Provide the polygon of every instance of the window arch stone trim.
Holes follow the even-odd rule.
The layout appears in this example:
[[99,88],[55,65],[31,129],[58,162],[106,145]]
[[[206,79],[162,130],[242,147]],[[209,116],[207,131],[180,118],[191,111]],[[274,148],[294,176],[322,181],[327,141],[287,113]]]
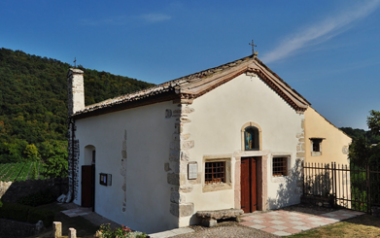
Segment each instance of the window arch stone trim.
[[258,134],[259,142],[259,151],[263,150],[262,149],[262,130],[260,126],[257,123],[253,122],[248,122],[244,124],[241,129],[241,151],[245,151],[244,145],[245,145],[244,141],[245,143],[244,133],[246,128],[249,127],[256,127],[258,130],[259,136]]

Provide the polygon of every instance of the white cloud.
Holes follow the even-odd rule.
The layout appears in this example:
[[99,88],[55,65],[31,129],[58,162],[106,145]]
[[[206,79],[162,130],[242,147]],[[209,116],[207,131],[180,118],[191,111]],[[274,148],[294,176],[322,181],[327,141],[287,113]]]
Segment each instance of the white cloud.
[[103,25],[124,25],[134,23],[137,21],[141,21],[145,23],[155,23],[169,20],[171,19],[171,15],[161,14],[156,14],[152,13],[150,14],[143,14],[139,16],[117,16],[106,18],[94,20],[87,20],[89,19],[82,20],[82,25],[96,26]]
[[276,61],[289,56],[304,48],[313,44],[319,44],[340,34],[351,27],[352,23],[369,15],[380,5],[380,1],[373,0],[359,6],[351,7],[347,10],[343,11],[340,13],[308,27],[306,29],[299,32],[288,37],[284,40],[274,49],[262,57],[263,62],[268,63]]

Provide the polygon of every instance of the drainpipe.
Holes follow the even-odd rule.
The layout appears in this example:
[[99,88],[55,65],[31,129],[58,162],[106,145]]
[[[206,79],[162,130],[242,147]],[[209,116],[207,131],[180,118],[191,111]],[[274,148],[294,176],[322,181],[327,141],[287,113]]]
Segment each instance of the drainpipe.
[[72,175],[71,192],[71,197],[70,202],[73,202],[74,198],[74,194],[75,190],[74,188],[75,184],[75,175],[74,171],[75,151],[75,119],[73,118],[71,118],[71,154],[71,165]]

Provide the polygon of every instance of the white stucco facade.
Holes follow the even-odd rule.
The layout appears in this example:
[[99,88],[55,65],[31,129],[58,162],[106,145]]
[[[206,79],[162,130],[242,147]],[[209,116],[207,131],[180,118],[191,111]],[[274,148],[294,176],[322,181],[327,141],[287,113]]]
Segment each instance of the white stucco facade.
[[[288,166],[289,170],[294,168],[297,157],[297,147],[299,143],[299,137],[303,135],[303,127],[304,113],[298,113],[266,84],[257,76],[248,76],[243,74],[202,96],[194,100],[192,104],[185,107],[194,109],[188,116],[189,122],[183,124],[183,132],[190,135],[189,140],[194,142],[194,147],[188,150],[189,162],[197,162],[200,179],[199,183],[187,180],[180,186],[193,186],[192,193],[181,193],[187,203],[194,203],[194,211],[227,209],[236,207],[239,197],[235,196],[236,160],[241,157],[252,156],[266,157],[267,177],[267,202],[267,208],[272,209],[299,203],[302,190],[297,187],[297,178],[293,178],[290,172],[287,177],[272,177],[272,156],[289,156]],[[231,162],[231,188],[214,191],[203,191],[205,186],[204,173],[205,158],[229,158]],[[242,140],[241,129],[247,122],[253,122],[261,128],[262,145],[260,151],[242,151]],[[185,226],[198,221],[191,216],[180,218],[180,225]],[[181,167],[186,168],[187,162],[181,161]],[[280,197],[286,195],[288,197]]]
[[[144,232],[153,232],[178,227],[178,219],[169,212],[171,187],[167,184],[167,177],[163,164],[168,161],[170,143],[174,129],[174,118],[165,118],[165,109],[174,109],[178,107],[170,101],[102,115],[76,120],[76,137],[79,141],[80,150],[79,169],[78,177],[80,182],[81,174],[80,166],[91,164],[85,158],[86,147],[91,146],[95,147],[96,154],[95,171],[95,212],[116,222]],[[99,173],[112,174],[112,186],[99,185]],[[123,159],[123,142],[126,130],[126,143],[127,159]],[[79,181],[79,190],[74,203],[81,205],[81,189]],[[122,174],[124,167],[126,171],[126,180]],[[126,194],[126,206],[124,199]]]

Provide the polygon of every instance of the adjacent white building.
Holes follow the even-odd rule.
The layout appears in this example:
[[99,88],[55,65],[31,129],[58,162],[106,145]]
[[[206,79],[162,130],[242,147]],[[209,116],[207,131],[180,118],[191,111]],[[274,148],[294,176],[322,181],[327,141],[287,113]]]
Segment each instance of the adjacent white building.
[[199,222],[195,215],[196,211],[241,208],[246,212],[273,209],[299,203],[302,192],[301,163],[305,159],[304,114],[310,103],[288,85],[254,55],[152,87],[135,93],[122,96],[89,106],[84,105],[83,71],[71,68],[68,74],[69,89],[70,147],[69,169],[71,189],[75,204],[94,207],[95,212],[118,223],[149,233],[191,225]]

